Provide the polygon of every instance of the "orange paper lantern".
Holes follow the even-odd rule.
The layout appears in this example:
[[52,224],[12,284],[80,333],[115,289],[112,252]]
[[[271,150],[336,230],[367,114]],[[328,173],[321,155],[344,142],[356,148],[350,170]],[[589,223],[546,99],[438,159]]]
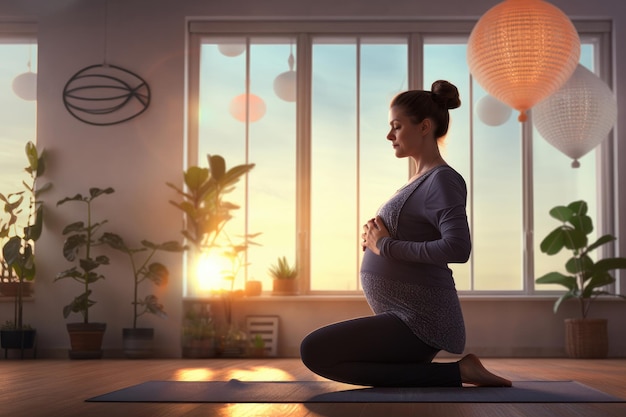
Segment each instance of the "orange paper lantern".
[[251,123],[260,120],[264,115],[266,111],[266,105],[262,98],[254,94],[240,94],[231,101],[229,108],[231,115],[240,122],[244,122],[248,121]]
[[490,94],[501,101],[520,111],[519,120],[526,121],[526,111],[564,85],[576,68],[580,55],[580,40],[577,32],[569,18],[556,7],[542,0],[506,0],[487,11],[479,20],[473,29],[468,42],[467,59],[470,71],[476,81]]

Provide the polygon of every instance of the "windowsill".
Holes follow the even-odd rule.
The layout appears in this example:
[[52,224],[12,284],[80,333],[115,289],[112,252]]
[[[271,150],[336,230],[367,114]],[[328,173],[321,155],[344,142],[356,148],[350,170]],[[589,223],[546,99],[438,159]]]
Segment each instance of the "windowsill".
[[[317,302],[365,302],[365,297],[361,294],[317,294],[295,295],[272,295],[269,293],[255,296],[236,298],[234,302]],[[506,302],[513,301],[539,301],[543,302],[548,301],[552,302],[556,300],[560,294],[553,294],[528,295],[516,294],[478,294],[474,295],[470,294],[459,294],[460,302],[467,302],[502,301]],[[219,297],[185,297],[184,301],[201,301]],[[617,297],[603,297],[595,300],[596,302],[601,301],[624,301]]]

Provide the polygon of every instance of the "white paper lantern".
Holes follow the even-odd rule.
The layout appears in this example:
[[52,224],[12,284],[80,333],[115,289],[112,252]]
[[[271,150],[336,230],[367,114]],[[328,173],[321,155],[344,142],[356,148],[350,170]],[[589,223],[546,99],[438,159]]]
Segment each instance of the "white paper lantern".
[[285,101],[292,102],[296,102],[296,73],[293,68],[294,68],[294,57],[292,52],[288,59],[289,70],[278,75],[275,79],[273,85],[275,93],[280,98]]
[[15,94],[23,100],[32,101],[36,100],[37,96],[37,74],[29,71],[19,75],[15,77],[12,83],[12,87]]
[[508,121],[512,113],[512,108],[490,95],[485,95],[476,103],[476,112],[480,120],[484,123],[490,126],[498,126],[503,124]]
[[[260,120],[264,115],[266,111],[266,106],[264,100],[255,94],[249,94],[247,99],[246,94],[241,94],[235,97],[234,97],[229,106],[229,111],[234,118],[241,122],[246,122],[247,119],[251,123]],[[249,111],[249,115],[246,119],[246,112]]]
[[246,44],[236,43],[222,43],[218,45],[218,50],[224,55],[228,57],[234,57],[239,55],[243,53],[246,48]]
[[292,70],[280,74],[276,77],[273,84],[274,90],[277,96],[281,99],[288,102],[296,102],[296,72]]
[[533,121],[538,131],[549,143],[569,157],[573,159],[572,167],[578,167],[580,158],[597,146],[605,139],[617,120],[617,102],[610,88],[598,77],[582,65],[578,65],[574,73],[564,86],[558,90],[552,95],[536,105],[533,111]]

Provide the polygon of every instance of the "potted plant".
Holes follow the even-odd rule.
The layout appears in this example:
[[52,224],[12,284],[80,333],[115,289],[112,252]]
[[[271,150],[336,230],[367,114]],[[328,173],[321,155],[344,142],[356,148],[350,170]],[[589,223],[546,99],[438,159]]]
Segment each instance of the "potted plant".
[[82,322],[67,323],[67,329],[70,337],[71,347],[69,357],[73,359],[97,359],[102,357],[102,340],[106,327],[106,323],[90,321],[89,310],[97,302],[91,298],[92,292],[92,285],[106,277],[97,270],[103,265],[109,265],[109,256],[93,253],[95,248],[105,243],[102,239],[102,228],[109,220],[94,222],[92,215],[92,204],[94,200],[103,195],[113,194],[114,189],[110,187],[103,189],[94,187],[89,189],[89,195],[77,194],[72,197],[67,197],[57,202],[57,206],[70,202],[81,203],[85,205],[85,211],[86,223],[82,220],[71,223],[63,229],[63,235],[67,236],[63,246],[63,255],[67,261],[77,263],[72,267],[56,275],[54,282],[69,279],[79,283],[82,289],[80,294],[63,308],[63,314],[66,319],[73,313],[79,313],[82,317]]
[[[609,233],[600,237],[591,244],[587,236],[593,231],[593,221],[587,214],[588,204],[583,200],[573,202],[566,206],[557,206],[550,210],[550,216],[563,223],[548,234],[540,244],[541,251],[549,255],[555,255],[565,248],[572,252],[572,257],[565,262],[566,275],[560,272],[550,272],[536,279],[538,284],[561,284],[567,291],[557,299],[554,305],[555,314],[566,299],[577,299],[581,313],[578,318],[569,318],[565,320],[566,330],[566,351],[569,357],[584,358],[599,358],[606,357],[608,349],[607,319],[593,319],[588,317],[591,304],[600,295],[612,295],[602,288],[615,282],[615,278],[609,272],[613,270],[626,268],[626,257],[610,257],[595,261],[589,256],[594,250],[617,239]],[[622,294],[617,297],[625,298]]]
[[[233,191],[236,183],[253,168],[255,164],[243,164],[227,169],[224,158],[218,155],[207,155],[209,168],[194,166],[189,167],[183,174],[184,190],[171,183],[165,183],[181,197],[181,201],[169,201],[184,213],[185,227],[181,232],[193,250],[192,259],[199,259],[201,255],[206,254],[210,251],[217,251],[221,256],[229,259],[233,266],[226,279],[231,280],[230,290],[223,290],[219,295],[225,310],[225,316],[230,324],[230,311],[233,283],[241,264],[242,257],[248,245],[252,243],[249,239],[257,235],[247,235],[243,237],[243,242],[233,242],[224,229],[228,222],[233,216],[232,212],[240,207],[225,200],[225,195]],[[230,332],[231,325],[226,325],[226,333]],[[193,352],[184,346],[182,351]],[[183,338],[184,342],[191,339]]]
[[261,334],[256,334],[251,340],[249,356],[254,357],[264,357],[266,353],[266,343]]
[[183,324],[182,339],[182,356],[185,358],[210,358],[216,356],[216,349],[217,343],[215,326],[206,305],[189,305],[185,312]]
[[[102,241],[106,242],[111,247],[124,253],[129,257],[133,279],[133,298],[131,303],[133,307],[133,323],[131,328],[123,328],[123,343],[125,356],[129,358],[147,358],[153,356],[154,328],[137,327],[138,318],[147,313],[164,318],[168,317],[163,306],[155,295],[150,294],[140,298],[139,293],[139,285],[143,282],[149,281],[158,286],[167,285],[169,278],[169,269],[163,264],[159,262],[149,263],[158,251],[175,252],[183,252],[186,248],[176,241],[168,241],[157,245],[147,240],[141,240],[141,247],[135,248],[128,247],[120,236],[116,234],[105,232],[102,237]],[[144,254],[143,260],[139,259],[140,254]]]
[[[30,177],[30,183],[23,182],[25,190],[5,196],[0,193],[0,198],[4,203],[4,211],[9,214],[9,220],[0,228],[0,237],[7,239],[3,245],[2,252],[3,261],[9,271],[9,277],[14,274],[15,279],[5,284],[14,286],[14,317],[12,322],[8,322],[3,325],[0,334],[1,347],[5,349],[20,349],[22,356],[24,349],[34,349],[36,330],[23,322],[23,305],[24,297],[30,295],[30,287],[35,277],[36,273],[34,246],[41,234],[43,226],[43,202],[38,199],[40,195],[51,187],[50,182],[38,187],[37,179],[45,173],[45,151],[38,152],[37,148],[32,142],[28,142],[25,149],[28,165],[24,168]],[[20,215],[23,210],[21,205],[27,201],[25,225],[20,224]],[[29,196],[24,200],[24,192]]]
[[298,286],[297,277],[298,273],[296,265],[291,266],[285,256],[279,257],[276,263],[270,266],[269,271],[270,276],[273,278],[273,287],[272,294],[277,295],[294,295],[298,293]]

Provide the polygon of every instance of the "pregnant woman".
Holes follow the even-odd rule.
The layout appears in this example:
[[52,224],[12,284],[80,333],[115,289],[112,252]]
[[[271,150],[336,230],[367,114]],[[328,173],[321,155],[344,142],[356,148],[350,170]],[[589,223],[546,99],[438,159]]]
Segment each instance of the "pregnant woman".
[[467,187],[462,177],[444,161],[440,154],[438,143],[447,133],[449,122],[449,110],[461,106],[457,88],[449,82],[440,80],[432,84],[431,91],[416,90],[403,92],[394,98],[390,107],[390,130],[387,136],[398,158],[412,158],[415,175],[391,197],[363,227],[361,244],[365,252],[360,272],[363,291],[375,315],[332,324],[310,333],[301,344],[301,360],[312,371],[326,378],[352,384],[370,386],[460,386],[464,383],[482,386],[511,386],[511,382],[488,371],[474,354],[469,354],[454,362],[432,362],[441,350],[460,355],[465,347],[465,326],[460,305],[449,263],[464,263],[469,259],[471,243],[466,211]]

